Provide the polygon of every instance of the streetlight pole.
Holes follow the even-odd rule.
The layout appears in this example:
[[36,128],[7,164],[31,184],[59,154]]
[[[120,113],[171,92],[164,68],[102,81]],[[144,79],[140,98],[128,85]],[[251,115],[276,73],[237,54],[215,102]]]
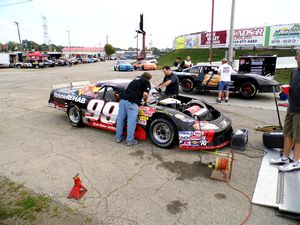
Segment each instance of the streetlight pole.
[[138,32],[137,30],[137,35],[134,37],[137,39],[136,44],[136,59],[138,59]]
[[214,16],[214,0],[212,0],[212,9],[211,24],[211,30],[210,39],[211,37],[210,42],[210,65],[212,62],[212,55],[213,39],[213,32]]
[[21,39],[19,28],[19,22],[15,22],[17,21],[13,22],[16,24],[18,33],[19,40],[20,46],[20,50],[23,51],[23,49]]
[[228,55],[228,59],[227,59],[230,65],[231,64],[232,66],[233,62],[233,43],[234,27],[234,22],[235,6],[235,0],[232,0],[231,17],[230,26],[229,43]]

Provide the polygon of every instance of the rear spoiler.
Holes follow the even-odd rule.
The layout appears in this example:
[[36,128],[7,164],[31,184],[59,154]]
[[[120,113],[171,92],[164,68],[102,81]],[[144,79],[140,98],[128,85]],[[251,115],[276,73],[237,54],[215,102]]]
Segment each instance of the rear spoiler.
[[52,85],[52,90],[60,89],[65,88],[70,88],[70,89],[74,87],[78,87],[90,85],[92,83],[89,81],[81,81],[77,82],[65,83],[60,84]]

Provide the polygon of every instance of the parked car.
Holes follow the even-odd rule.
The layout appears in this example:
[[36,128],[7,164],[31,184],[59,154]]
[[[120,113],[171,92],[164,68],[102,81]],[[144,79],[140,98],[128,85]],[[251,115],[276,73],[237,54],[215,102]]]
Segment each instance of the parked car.
[[[150,92],[150,103],[147,105],[139,106],[139,111],[138,123],[135,134],[135,138],[145,140],[148,134],[152,142],[159,147],[164,148],[171,148],[175,143],[179,143],[179,148],[183,150],[207,150],[220,148],[228,144],[232,134],[231,120],[218,110],[204,101],[186,96],[179,95],[175,97],[165,96],[153,88]],[[86,82],[78,82],[69,84],[53,85],[48,102],[49,106],[64,111],[71,125],[75,127],[86,125],[114,132],[116,131],[116,122],[119,106],[119,101],[126,88],[132,80],[117,80],[103,81],[93,84]]]
[[[185,69],[181,72],[173,72],[179,79],[182,90],[186,92],[190,92],[196,89],[201,91],[218,90],[218,84],[220,79],[218,73],[218,66],[214,66],[209,64],[201,64]],[[273,88],[274,86],[277,93],[279,90],[279,83],[271,78],[269,77],[264,77],[256,74],[233,72],[231,77],[232,83],[230,87],[230,91],[240,93],[243,97],[247,98],[251,98],[255,96],[258,92],[261,93],[273,92]]]
[[16,62],[14,66],[20,69],[23,68],[32,68],[32,64],[28,62],[17,62],[17,64]]
[[148,61],[151,63],[153,63],[157,65],[158,63],[157,64],[157,59],[153,56],[147,56],[146,59]]
[[136,61],[133,65],[133,66],[135,70],[139,69],[144,70],[155,70],[157,69],[157,65],[146,60],[140,60]]
[[37,68],[36,69],[40,68],[44,68],[45,65],[44,65],[43,61],[40,60],[30,59],[25,62],[30,63],[31,63],[33,68]]
[[133,71],[134,69],[133,65],[127,62],[128,61],[120,60],[122,61],[118,61],[116,64],[115,66],[114,64],[114,70],[117,71]]
[[47,60],[49,59],[43,61],[45,67],[54,67],[55,66],[55,62],[51,60]]

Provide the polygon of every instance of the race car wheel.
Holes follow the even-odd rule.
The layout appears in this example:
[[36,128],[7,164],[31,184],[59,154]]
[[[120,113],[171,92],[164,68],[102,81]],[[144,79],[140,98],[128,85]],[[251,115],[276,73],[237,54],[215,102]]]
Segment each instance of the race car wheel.
[[21,65],[18,65],[17,68],[20,69],[21,69]]
[[159,119],[156,119],[150,124],[149,131],[150,138],[153,143],[157,146],[163,148],[168,148],[172,147],[172,146],[176,140],[176,128],[173,124],[173,123],[166,119],[162,118],[157,118]]
[[241,95],[245,98],[250,98],[254,97],[257,93],[257,87],[251,82],[244,82],[246,83],[242,83],[240,87],[240,91]]
[[114,67],[114,71],[116,71],[116,67]]
[[191,79],[187,78],[186,78],[182,80],[181,84],[182,90],[186,92],[190,92],[194,90],[194,83]]
[[80,108],[77,106],[72,104],[72,105],[69,106],[67,110],[67,117],[71,125],[75,127],[79,127],[83,126],[82,115]]
[[144,70],[145,70],[144,66],[143,65],[141,69]]
[[137,68],[138,67],[134,66],[134,70],[137,70]]
[[263,143],[265,147],[270,148],[283,148],[284,146],[284,136],[283,131],[275,131],[277,132],[272,131],[270,132],[265,132],[263,135]]
[[39,65],[35,65],[35,68],[38,69],[39,67]]

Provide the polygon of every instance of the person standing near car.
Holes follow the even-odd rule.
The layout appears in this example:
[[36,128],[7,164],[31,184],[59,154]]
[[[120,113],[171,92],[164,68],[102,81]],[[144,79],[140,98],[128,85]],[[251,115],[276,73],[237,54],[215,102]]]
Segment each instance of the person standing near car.
[[186,56],[188,57],[182,62],[181,68],[183,69],[188,68],[193,66],[193,64],[191,60],[190,56]]
[[138,144],[138,141],[134,139],[134,135],[136,127],[139,110],[139,105],[141,105],[141,101],[143,98],[145,102],[150,102],[149,92],[151,88],[150,79],[151,81],[152,76],[150,73],[146,72],[140,76],[131,81],[123,94],[119,103],[119,110],[117,119],[116,134],[116,142],[121,143],[123,139],[122,135],[126,119],[127,121],[127,131],[126,146],[130,146]]
[[[284,145],[283,154],[278,158],[274,159],[270,159],[270,163],[280,165],[278,168],[281,171],[286,172],[298,169],[300,169],[300,100],[299,102],[300,96],[300,49],[298,49],[295,57],[297,64],[297,68],[293,69],[291,76],[289,95],[288,102],[289,100],[289,104],[285,119],[284,126]],[[294,147],[293,159],[290,158],[290,154],[293,147]]]
[[229,97],[229,89],[231,82],[232,67],[227,63],[227,58],[226,60],[225,58],[221,60],[222,65],[220,66],[218,70],[220,74],[219,90],[218,97],[216,101],[216,102],[221,103],[221,99],[223,94],[223,91],[225,91],[225,101],[227,104]]
[[174,96],[178,95],[179,91],[179,81],[176,75],[172,73],[172,71],[170,67],[168,66],[164,66],[162,70],[163,70],[165,76],[164,77],[163,82],[158,85],[160,86],[156,87],[160,89],[165,88],[165,93],[166,95],[170,95]]

